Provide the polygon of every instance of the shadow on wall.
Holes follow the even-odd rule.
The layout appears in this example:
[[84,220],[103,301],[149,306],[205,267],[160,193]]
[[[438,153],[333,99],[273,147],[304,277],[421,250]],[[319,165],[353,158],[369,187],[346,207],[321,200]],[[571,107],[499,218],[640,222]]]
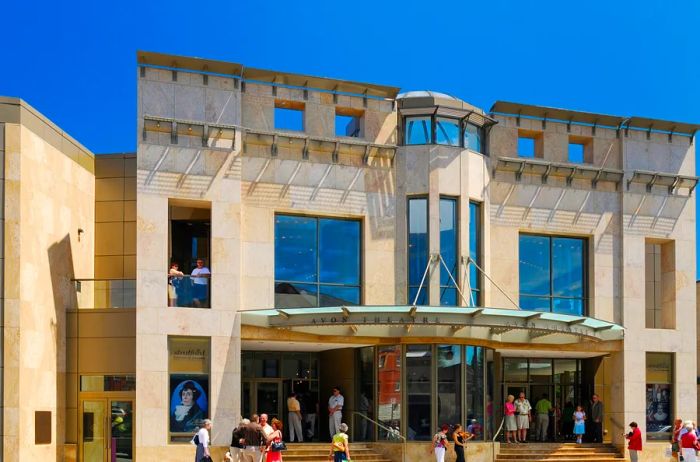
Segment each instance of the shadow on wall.
[[[69,370],[66,340],[66,310],[77,307],[77,299],[73,285],[74,273],[72,251],[69,234],[48,248],[48,259],[51,276],[51,280],[55,321],[52,327],[52,338],[57,352],[56,363],[56,401],[57,405],[56,426],[56,442],[57,460],[63,460],[63,445],[65,441],[67,391],[66,386],[66,371]],[[77,372],[77,362],[69,369]],[[75,400],[77,404],[77,390]]]

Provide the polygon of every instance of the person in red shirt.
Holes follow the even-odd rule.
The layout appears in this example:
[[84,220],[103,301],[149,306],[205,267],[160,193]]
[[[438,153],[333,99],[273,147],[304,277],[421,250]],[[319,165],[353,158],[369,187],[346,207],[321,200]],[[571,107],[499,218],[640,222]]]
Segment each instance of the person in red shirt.
[[642,450],[642,436],[640,431],[636,422],[632,422],[628,425],[632,430],[624,436],[628,441],[629,439],[628,448],[630,456],[630,460],[633,462],[638,462],[638,452]]
[[680,441],[682,450],[682,454],[685,462],[696,462],[696,450],[698,446],[698,440],[696,435],[692,424],[684,426],[688,431],[681,437]]

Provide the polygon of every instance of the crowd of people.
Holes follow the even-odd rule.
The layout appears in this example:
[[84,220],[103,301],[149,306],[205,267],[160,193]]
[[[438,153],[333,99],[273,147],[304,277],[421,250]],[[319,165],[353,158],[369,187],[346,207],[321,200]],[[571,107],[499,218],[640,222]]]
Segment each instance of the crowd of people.
[[700,449],[700,431],[695,421],[675,419],[674,424],[672,429],[671,446],[672,453],[674,460],[688,462],[696,462],[697,458],[697,453]]

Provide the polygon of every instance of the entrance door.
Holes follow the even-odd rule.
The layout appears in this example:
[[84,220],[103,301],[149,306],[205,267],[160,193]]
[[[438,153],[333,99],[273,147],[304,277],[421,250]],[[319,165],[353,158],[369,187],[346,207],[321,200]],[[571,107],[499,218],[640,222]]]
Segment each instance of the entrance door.
[[129,462],[133,460],[133,400],[124,399],[108,399],[85,399],[81,401],[80,450],[80,461],[85,462]]
[[270,421],[274,418],[280,418],[281,414],[280,403],[281,405],[281,382],[275,381],[271,382],[259,382],[255,383],[256,393],[257,414],[262,414],[264,413],[268,415],[268,421]]

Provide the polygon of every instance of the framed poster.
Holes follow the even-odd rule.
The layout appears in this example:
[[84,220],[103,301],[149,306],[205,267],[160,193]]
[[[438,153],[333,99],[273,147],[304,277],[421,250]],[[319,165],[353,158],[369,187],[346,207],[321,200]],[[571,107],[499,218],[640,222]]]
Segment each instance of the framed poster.
[[205,374],[170,374],[170,419],[169,428],[171,433],[187,433],[192,434],[199,428],[203,419],[207,418],[209,411],[208,407],[209,401],[209,377]]
[[659,433],[668,434],[671,430],[671,411],[672,407],[671,398],[671,384],[646,384],[647,405],[646,414],[647,434]]

